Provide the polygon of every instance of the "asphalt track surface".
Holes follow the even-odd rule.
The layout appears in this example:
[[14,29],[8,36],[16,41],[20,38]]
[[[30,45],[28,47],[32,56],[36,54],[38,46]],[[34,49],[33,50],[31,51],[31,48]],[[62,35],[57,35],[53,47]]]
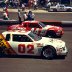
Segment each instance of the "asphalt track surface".
[[[35,15],[35,20],[42,21],[40,20],[46,21],[50,20],[61,21],[72,21],[72,12],[49,12],[47,13],[34,13]],[[9,15],[10,19],[14,19],[18,20],[18,16],[17,12],[10,12]],[[0,19],[2,17],[2,13],[4,12],[0,12]],[[22,20],[23,18],[23,11],[22,13]]]
[[[15,58],[11,57],[7,58],[8,57],[4,58],[6,57],[0,58],[0,72],[72,72],[72,27],[67,28],[69,27],[65,28],[64,29],[64,34],[62,38],[60,38],[66,42],[66,45],[68,49],[68,54],[66,58],[64,59],[58,59],[48,60],[35,57],[21,57]],[[72,18],[71,19],[71,14],[68,14],[68,16],[64,15],[66,16],[61,16],[63,17],[59,19],[60,21],[61,19],[64,20],[62,18],[65,17],[64,21],[65,20],[71,20]],[[4,27],[0,28],[0,33],[4,31],[5,31],[5,30],[7,26],[2,26]],[[36,14],[39,16],[38,18],[40,19],[39,17],[42,16],[43,15],[47,18],[50,18],[45,14]],[[15,15],[17,14],[15,14],[11,17],[17,17]],[[51,17],[54,15],[50,16]]]

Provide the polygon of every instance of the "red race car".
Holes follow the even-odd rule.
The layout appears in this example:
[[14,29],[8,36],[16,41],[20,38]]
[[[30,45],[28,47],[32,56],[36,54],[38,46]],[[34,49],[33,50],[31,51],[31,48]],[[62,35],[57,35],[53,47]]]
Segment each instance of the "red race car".
[[24,30],[29,31],[30,30],[36,34],[40,36],[53,37],[61,37],[62,36],[64,32],[62,27],[60,27],[52,25],[46,25],[38,21],[24,21],[26,22],[22,22],[22,24],[14,25],[8,27],[8,30]]

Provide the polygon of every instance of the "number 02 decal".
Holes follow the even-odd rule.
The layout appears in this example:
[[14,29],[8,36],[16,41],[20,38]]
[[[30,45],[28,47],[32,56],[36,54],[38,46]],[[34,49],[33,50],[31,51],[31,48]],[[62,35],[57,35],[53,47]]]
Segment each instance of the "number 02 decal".
[[[24,45],[26,44],[19,44],[18,47],[18,52],[21,53],[25,53],[26,52],[30,54],[34,54],[34,50],[33,52],[34,48],[34,45],[30,45],[30,44],[26,46]],[[26,49],[27,47],[27,51]]]

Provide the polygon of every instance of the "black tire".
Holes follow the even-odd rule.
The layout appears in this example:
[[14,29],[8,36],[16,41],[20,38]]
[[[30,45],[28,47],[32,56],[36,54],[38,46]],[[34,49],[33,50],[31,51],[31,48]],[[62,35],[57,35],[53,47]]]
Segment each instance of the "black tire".
[[57,38],[61,38],[63,36],[61,35],[59,36],[57,36]]
[[6,55],[4,51],[1,49],[0,50],[0,57],[2,57]]
[[57,12],[57,10],[55,9],[52,10],[55,12]]
[[46,33],[46,37],[53,37],[51,38],[55,37],[53,38],[57,37],[55,32],[53,31],[49,31]]
[[71,9],[68,9],[67,12],[71,12]]
[[41,54],[42,57],[46,59],[53,59],[56,55],[56,49],[55,51],[54,47],[50,46],[45,46],[42,51]]

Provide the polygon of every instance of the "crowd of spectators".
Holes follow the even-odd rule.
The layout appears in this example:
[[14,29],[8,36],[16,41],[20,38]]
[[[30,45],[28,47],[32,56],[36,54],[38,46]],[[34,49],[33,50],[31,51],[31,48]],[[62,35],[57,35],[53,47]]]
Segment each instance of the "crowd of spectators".
[[6,5],[11,8],[15,8],[20,7],[24,9],[25,7],[30,8],[38,9],[36,8],[41,7],[47,7],[50,2],[50,0],[0,0],[0,7],[5,7]]
[[19,0],[0,0],[0,7],[5,7],[6,6],[10,7],[17,8],[19,4],[18,1]]
[[[55,6],[57,3],[60,3],[60,0],[57,0],[57,2],[55,2],[56,0],[54,0],[54,2],[52,2],[53,0],[0,0],[0,7],[8,7],[8,8],[22,8],[22,11],[24,11],[25,10],[25,8],[34,9],[34,10],[39,8],[43,8],[48,10],[50,8],[50,6]],[[59,2],[58,2],[59,1]]]
[[62,0],[0,0],[0,7],[5,7],[6,5],[11,8],[13,8],[22,7],[24,10],[24,7],[37,9],[37,8],[42,7],[40,8],[45,7],[49,7],[51,5],[56,5],[58,1],[60,4],[61,2],[60,1]]

